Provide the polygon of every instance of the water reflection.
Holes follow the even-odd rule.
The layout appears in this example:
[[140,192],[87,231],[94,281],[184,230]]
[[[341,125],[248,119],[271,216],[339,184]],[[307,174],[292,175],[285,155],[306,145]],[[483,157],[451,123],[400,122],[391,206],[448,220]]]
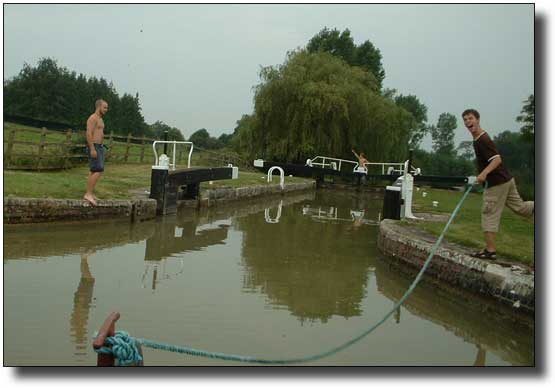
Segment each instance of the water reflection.
[[[335,206],[326,206],[326,196],[317,193],[315,199],[283,208],[279,214],[280,218],[279,223],[267,224],[267,218],[254,215],[237,219],[237,229],[243,232],[243,242],[244,288],[246,292],[259,292],[268,296],[271,305],[277,308],[285,307],[302,322],[318,320],[325,323],[335,314],[346,318],[362,315],[361,302],[366,294],[366,287],[371,270],[372,252],[376,250],[375,229],[366,233],[355,233],[360,226],[367,228],[376,224],[363,216],[373,212],[362,201],[354,211],[357,217],[351,217],[353,210],[350,196],[334,198]],[[353,228],[347,227],[344,221],[357,222],[357,226]],[[304,217],[298,217],[301,213]]]
[[270,217],[270,209],[272,208],[266,208],[265,211],[265,221],[268,223],[279,223],[279,220],[281,217],[282,208],[283,204],[283,200],[280,200],[280,201],[277,208],[277,213],[275,218]]
[[197,213],[190,214],[163,218],[157,222],[156,228],[146,242],[144,260],[144,271],[141,282],[143,288],[147,288],[147,279],[150,287],[155,292],[157,284],[163,281],[175,279],[184,272],[184,263],[183,258],[178,258],[178,270],[168,270],[167,265],[167,258],[188,252],[202,250],[213,245],[223,244],[227,237],[230,220],[222,220],[214,225],[210,224],[206,227],[199,227],[200,219]]
[[131,224],[127,221],[99,221],[83,222],[53,223],[37,225],[4,225],[4,260],[36,258],[77,254],[87,250],[97,250],[122,246],[147,239],[155,230],[155,221],[149,221],[142,223]]
[[[486,352],[491,352],[514,365],[534,365],[534,336],[529,327],[534,323],[525,317],[516,318],[492,303],[455,290],[438,288],[439,286],[422,281],[407,300],[403,304],[395,316],[395,321],[410,328],[411,322],[403,322],[400,309],[404,309],[414,315],[441,326],[467,342],[476,344],[477,348],[476,360],[469,360],[469,365],[485,365],[486,359]],[[413,280],[415,275],[401,276],[398,270],[394,267],[390,266],[387,259],[377,260],[376,273],[377,290],[395,304],[400,300]]]
[[[75,353],[78,361],[91,359],[89,323],[96,329],[94,312],[97,304],[106,310],[116,303],[126,306],[126,317],[135,314],[134,324],[149,328],[152,316],[165,316],[158,324],[170,336],[180,336],[185,330],[201,338],[214,339],[208,347],[218,350],[222,344],[223,332],[236,333],[225,337],[229,351],[240,351],[245,338],[234,335],[243,332],[245,320],[261,326],[267,323],[290,328],[284,334],[290,339],[309,324],[330,338],[346,338],[345,327],[331,320],[335,317],[354,319],[346,324],[366,326],[365,316],[384,313],[401,298],[414,277],[404,275],[387,260],[381,259],[376,246],[378,212],[382,201],[367,195],[323,191],[295,196],[280,196],[196,211],[189,210],[174,216],[133,225],[125,223],[92,223],[17,227],[4,229],[5,292],[8,309],[5,318],[10,334],[20,327],[25,336],[8,337],[8,360],[29,364],[29,354],[40,354],[44,360],[51,360],[45,346],[36,353],[36,346],[49,322],[61,316],[67,323],[53,329],[57,336],[49,346],[67,343],[65,354]],[[415,360],[443,362],[444,340],[453,340],[452,359],[445,353],[445,359],[477,366],[505,362],[515,365],[534,365],[534,334],[531,328],[497,311],[482,300],[465,298],[422,282],[404,304],[380,330],[384,337],[396,335],[401,331],[429,341],[430,352]],[[280,348],[286,337],[273,337],[260,331],[261,346]],[[371,359],[367,350],[354,347],[344,354],[356,363]],[[408,360],[405,347],[393,341],[391,345],[392,360]],[[209,284],[213,292],[189,293],[176,304],[175,295],[183,295],[201,284]],[[58,273],[60,266],[69,272],[54,285],[46,280],[46,273]],[[304,343],[292,348],[290,353],[304,353]],[[198,255],[214,246],[218,255]],[[439,328],[443,336],[440,341],[427,334],[437,332]],[[113,259],[114,266],[96,265]],[[65,255],[75,261],[51,259]],[[41,260],[14,261],[38,256]],[[233,316],[241,305],[241,317]],[[53,301],[62,298],[59,309]],[[155,332],[146,338],[159,338]],[[159,290],[162,281],[166,292]],[[115,292],[120,300],[113,301]]]
[[302,215],[310,217],[315,221],[319,222],[340,221],[352,223],[352,224],[355,229],[365,224],[375,226],[379,225],[379,218],[375,219],[365,219],[365,209],[341,209],[341,212],[338,207],[334,206],[323,208],[321,206],[313,207],[309,204],[304,204],[302,210]]
[[92,249],[81,253],[80,268],[80,279],[78,287],[74,295],[72,313],[70,319],[70,332],[76,346],[75,354],[82,357],[86,356],[88,352],[89,342],[90,337],[87,332],[88,320],[93,298],[93,294],[95,279],[90,272],[88,258],[95,253]]
[[213,245],[223,244],[228,235],[228,229],[230,225],[230,220],[222,220],[214,225],[199,230],[199,222],[202,222],[196,214],[185,218],[173,217],[168,217],[158,222],[152,234],[146,241],[145,256],[145,261],[157,261],[181,253],[201,250]]

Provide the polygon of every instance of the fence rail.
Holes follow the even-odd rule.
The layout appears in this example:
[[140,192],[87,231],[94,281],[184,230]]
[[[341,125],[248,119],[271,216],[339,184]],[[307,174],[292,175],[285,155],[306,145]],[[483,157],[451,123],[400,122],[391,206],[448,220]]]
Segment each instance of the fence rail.
[[[85,131],[78,132],[68,129],[64,132],[48,130],[44,128],[40,129],[30,128],[4,128],[4,169],[20,169],[35,170],[72,168],[74,161],[87,160]],[[112,132],[104,138],[107,146],[106,161],[120,161],[134,163],[152,163],[154,158],[151,147],[152,142],[156,140],[144,136],[140,137],[132,136],[130,132],[127,136],[116,135]],[[182,154],[176,155],[181,162]]]
[[[11,126],[5,124],[4,131],[4,169],[15,170],[46,170],[70,168],[77,164],[87,162],[85,131],[75,131],[71,129],[64,131]],[[106,161],[114,161],[130,163],[154,163],[152,144],[156,139],[132,136],[130,132],[127,136],[117,135],[112,132],[105,135],[104,143],[107,147]],[[197,166],[221,166],[231,163],[244,169],[252,169],[249,162],[234,154],[228,152],[207,150],[195,146],[193,157],[193,164]],[[179,164],[187,162],[188,152],[182,148],[176,155],[176,162]]]

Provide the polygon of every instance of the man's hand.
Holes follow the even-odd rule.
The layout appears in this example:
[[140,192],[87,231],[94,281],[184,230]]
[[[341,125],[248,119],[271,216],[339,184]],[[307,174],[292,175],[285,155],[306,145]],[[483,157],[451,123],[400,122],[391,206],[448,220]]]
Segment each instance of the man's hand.
[[93,159],[97,159],[97,152],[94,146],[91,149],[90,147],[90,152],[91,156]]
[[481,184],[485,182],[486,180],[487,175],[483,173],[479,174],[476,178],[476,182],[479,184]]

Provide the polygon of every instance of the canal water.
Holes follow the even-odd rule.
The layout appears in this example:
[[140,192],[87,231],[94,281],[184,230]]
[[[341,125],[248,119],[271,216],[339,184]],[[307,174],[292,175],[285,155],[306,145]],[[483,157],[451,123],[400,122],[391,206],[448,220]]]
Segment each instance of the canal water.
[[[73,223],[4,227],[4,365],[94,365],[97,357],[91,346],[92,336],[110,312],[119,311],[122,315],[116,327],[140,338],[216,352],[275,359],[308,356],[329,350],[359,335],[380,320],[401,297],[412,281],[412,277],[402,274],[379,253],[376,246],[381,195],[323,191],[270,198],[197,211],[189,209],[180,214],[137,224],[113,222]],[[534,326],[519,323],[476,302],[472,303],[422,282],[402,307],[374,332],[341,352],[305,365],[433,366],[511,365],[534,365]],[[247,365],[241,363],[196,357],[144,348],[145,365]]]

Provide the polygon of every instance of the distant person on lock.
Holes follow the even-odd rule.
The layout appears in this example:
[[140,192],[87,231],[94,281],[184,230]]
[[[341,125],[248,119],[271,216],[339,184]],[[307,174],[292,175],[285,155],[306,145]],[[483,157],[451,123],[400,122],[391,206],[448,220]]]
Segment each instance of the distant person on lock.
[[94,191],[96,185],[104,169],[104,148],[103,144],[104,132],[104,123],[103,118],[108,110],[108,103],[102,99],[98,99],[95,104],[95,112],[88,117],[86,133],[87,145],[86,151],[89,159],[89,168],[90,170],[87,182],[86,192],[83,199],[89,202],[93,206],[97,206],[96,197]]
[[366,158],[364,153],[362,152],[359,154],[356,153],[354,149],[352,149],[353,154],[355,155],[358,160],[359,166],[360,167],[365,167],[365,163],[369,163],[369,162]]
[[487,133],[480,127],[480,113],[474,109],[467,109],[462,114],[464,124],[473,137],[473,144],[478,168],[480,172],[476,179],[478,183],[488,182],[484,193],[481,214],[481,225],[485,235],[486,248],[474,254],[476,258],[496,260],[496,235],[498,231],[502,213],[505,205],[518,215],[529,217],[533,215],[535,207],[534,201],[523,201],[519,194],[513,177],[508,171],[503,164],[501,156],[497,150],[494,143]]

